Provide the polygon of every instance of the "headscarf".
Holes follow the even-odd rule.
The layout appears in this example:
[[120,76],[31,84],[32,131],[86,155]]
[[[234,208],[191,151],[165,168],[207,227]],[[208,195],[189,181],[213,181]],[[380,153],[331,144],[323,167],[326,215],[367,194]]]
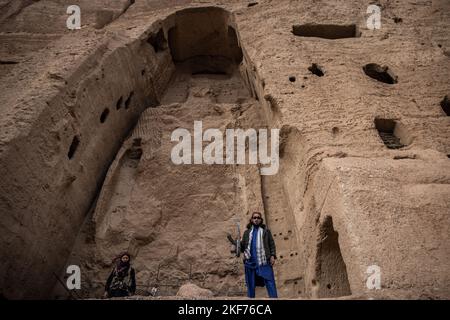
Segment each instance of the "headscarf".
[[[115,268],[118,276],[123,277],[128,273],[128,269],[130,268],[131,257],[129,253],[127,252],[123,252],[114,259],[115,263],[116,261],[116,266]],[[123,262],[122,259],[123,256],[128,256],[129,260],[127,262]]]

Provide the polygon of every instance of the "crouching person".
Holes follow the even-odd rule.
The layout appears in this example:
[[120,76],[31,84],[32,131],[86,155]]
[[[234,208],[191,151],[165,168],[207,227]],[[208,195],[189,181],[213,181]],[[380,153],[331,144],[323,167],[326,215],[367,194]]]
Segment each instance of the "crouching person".
[[130,262],[131,258],[130,254],[125,252],[118,256],[114,261],[116,264],[114,268],[108,278],[105,287],[105,298],[118,297],[124,297],[134,295],[136,288],[135,274],[135,270],[131,266]]

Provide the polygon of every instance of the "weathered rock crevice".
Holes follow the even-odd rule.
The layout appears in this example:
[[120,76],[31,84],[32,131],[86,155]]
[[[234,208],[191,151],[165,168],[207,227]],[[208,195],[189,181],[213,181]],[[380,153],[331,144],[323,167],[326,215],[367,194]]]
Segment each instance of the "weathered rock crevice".
[[[5,270],[22,270],[17,276],[2,279],[2,287],[8,297],[47,297],[55,280],[52,273],[60,270],[64,265],[78,230],[104,177],[111,162],[124,139],[144,109],[157,104],[175,70],[168,52],[166,57],[155,57],[151,46],[138,39],[131,42],[126,46],[111,41],[92,54],[66,81],[66,85],[53,97],[44,97],[48,102],[41,109],[39,118],[28,132],[23,132],[23,138],[10,141],[1,152],[2,173],[9,172],[1,184],[2,189],[10,189],[16,196],[1,203],[5,208],[6,215],[1,226],[3,239],[6,244],[1,250],[16,252],[1,268]],[[104,117],[105,106],[114,111],[109,112],[105,123],[100,126],[98,121]],[[12,230],[10,226],[16,225],[18,220],[25,231]],[[54,241],[48,242],[43,232],[56,235]],[[149,69],[149,73],[142,76],[141,71],[144,66]],[[27,248],[19,251],[9,249],[17,246]],[[41,131],[42,125],[49,130]],[[28,163],[33,163],[33,171]]]

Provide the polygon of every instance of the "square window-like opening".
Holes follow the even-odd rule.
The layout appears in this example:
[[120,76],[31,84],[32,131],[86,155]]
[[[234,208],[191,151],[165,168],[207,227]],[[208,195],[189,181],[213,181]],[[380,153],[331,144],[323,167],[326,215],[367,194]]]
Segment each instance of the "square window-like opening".
[[389,119],[375,119],[375,126],[378,132],[380,137],[387,148],[392,149],[399,149],[405,147],[409,143],[409,139],[405,129],[399,124],[395,120]]
[[359,33],[355,24],[344,25],[328,24],[305,24],[301,25],[293,25],[293,34],[297,36],[306,37],[314,37],[328,39],[333,39],[352,38],[359,37]]

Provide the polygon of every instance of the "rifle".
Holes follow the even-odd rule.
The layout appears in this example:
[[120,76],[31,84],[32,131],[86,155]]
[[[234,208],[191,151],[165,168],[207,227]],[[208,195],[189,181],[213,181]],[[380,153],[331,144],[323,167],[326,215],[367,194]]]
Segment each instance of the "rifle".
[[234,238],[230,235],[232,234],[227,233],[227,238],[234,247],[233,249],[232,247],[231,253],[234,253],[238,258],[240,255],[240,242],[241,242],[240,238],[241,238],[239,222],[236,222],[237,228],[237,239],[232,239]]

